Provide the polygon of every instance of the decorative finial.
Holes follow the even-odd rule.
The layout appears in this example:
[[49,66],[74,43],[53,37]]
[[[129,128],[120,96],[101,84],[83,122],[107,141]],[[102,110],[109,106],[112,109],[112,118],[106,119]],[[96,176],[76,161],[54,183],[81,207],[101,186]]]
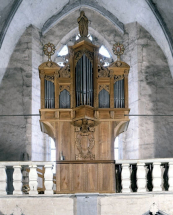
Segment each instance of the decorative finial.
[[88,33],[88,19],[85,15],[84,11],[81,11],[80,14],[80,16],[77,20],[77,21],[79,25],[79,32],[81,37],[87,37]]
[[124,44],[116,43],[114,44],[112,49],[114,54],[117,55],[117,66],[121,66],[121,62],[120,57],[124,52],[125,49],[123,45]]
[[48,55],[48,61],[51,61],[51,56],[55,53],[55,49],[56,50],[54,45],[53,44],[49,42],[49,43],[44,45],[43,48],[44,53],[47,57]]

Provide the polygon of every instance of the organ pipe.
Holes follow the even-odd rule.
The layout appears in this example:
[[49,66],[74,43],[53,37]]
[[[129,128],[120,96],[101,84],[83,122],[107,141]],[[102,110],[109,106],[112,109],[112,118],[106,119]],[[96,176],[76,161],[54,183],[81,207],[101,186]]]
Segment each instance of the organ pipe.
[[84,54],[79,60],[77,63],[76,68],[76,106],[84,105],[88,105],[93,106],[93,70],[92,65],[90,61],[86,55]]
[[125,103],[124,100],[125,102],[124,93],[124,79],[122,80],[116,81],[114,85],[114,107],[117,108],[124,108],[125,104],[124,106]]
[[45,108],[55,108],[55,96],[54,83],[50,82],[52,81],[45,80]]

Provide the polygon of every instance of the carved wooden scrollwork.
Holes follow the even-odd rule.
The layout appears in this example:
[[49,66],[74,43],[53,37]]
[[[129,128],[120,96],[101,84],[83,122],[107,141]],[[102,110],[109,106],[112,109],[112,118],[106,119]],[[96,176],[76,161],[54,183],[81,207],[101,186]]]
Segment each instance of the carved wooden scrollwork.
[[78,125],[75,129],[76,135],[75,144],[80,154],[76,155],[76,160],[86,159],[90,159],[91,160],[95,159],[95,155],[92,152],[92,150],[95,144],[95,141],[93,133],[94,133],[95,129],[94,127],[95,125],[94,123],[90,124],[92,123],[89,124],[87,119],[83,119],[81,124]]
[[124,79],[124,74],[120,75],[115,75],[114,78],[114,82]]
[[105,89],[108,93],[110,89],[109,85],[105,84],[101,85],[99,85],[99,92],[103,89]]
[[70,86],[66,85],[60,85],[59,90],[61,93],[65,88],[69,93],[70,91]]
[[94,55],[93,52],[89,52],[91,51],[84,49],[86,50],[81,50],[75,53],[75,67],[78,61],[82,56],[84,53],[86,55],[91,62],[93,66],[93,59]]
[[64,63],[64,67],[61,68],[59,72],[59,77],[62,78],[70,78],[70,65],[68,63]]
[[54,83],[54,76],[51,76],[45,75],[45,80],[50,81]]
[[104,67],[103,64],[100,63],[98,66],[98,77],[105,77],[103,78],[108,77],[110,77],[110,70],[109,72],[108,68]]

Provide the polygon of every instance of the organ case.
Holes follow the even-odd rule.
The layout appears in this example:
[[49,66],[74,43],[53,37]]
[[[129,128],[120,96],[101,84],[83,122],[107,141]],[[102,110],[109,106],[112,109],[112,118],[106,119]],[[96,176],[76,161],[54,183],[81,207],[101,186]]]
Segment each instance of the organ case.
[[50,43],[45,46],[51,50],[47,54],[49,57],[48,61],[39,66],[39,71],[41,83],[41,107],[40,111],[41,117],[40,122],[42,132],[46,133],[55,140],[56,148],[56,193],[67,193],[90,192],[110,193],[115,192],[115,174],[114,151],[114,138],[126,129],[129,121],[128,115],[129,111],[128,104],[128,73],[130,68],[126,63],[121,61],[119,56],[123,46],[117,43],[115,53],[118,53],[118,59],[109,66],[105,68],[103,58],[99,53],[99,47],[95,46],[87,37],[87,19],[83,19],[86,29],[81,28],[80,21],[86,15],[82,12],[78,20],[79,26],[80,38],[75,45],[68,47],[70,53],[66,56],[67,60],[63,67],[58,66],[56,63],[51,61],[50,56],[54,51],[54,46]]

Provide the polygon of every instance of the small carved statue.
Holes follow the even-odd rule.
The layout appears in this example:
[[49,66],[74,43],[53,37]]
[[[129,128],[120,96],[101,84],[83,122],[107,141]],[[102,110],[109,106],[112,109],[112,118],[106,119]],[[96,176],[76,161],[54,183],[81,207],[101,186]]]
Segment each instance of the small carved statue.
[[87,37],[88,33],[88,19],[85,15],[84,11],[81,11],[80,14],[80,16],[77,20],[77,21],[79,25],[79,32],[81,37]]

